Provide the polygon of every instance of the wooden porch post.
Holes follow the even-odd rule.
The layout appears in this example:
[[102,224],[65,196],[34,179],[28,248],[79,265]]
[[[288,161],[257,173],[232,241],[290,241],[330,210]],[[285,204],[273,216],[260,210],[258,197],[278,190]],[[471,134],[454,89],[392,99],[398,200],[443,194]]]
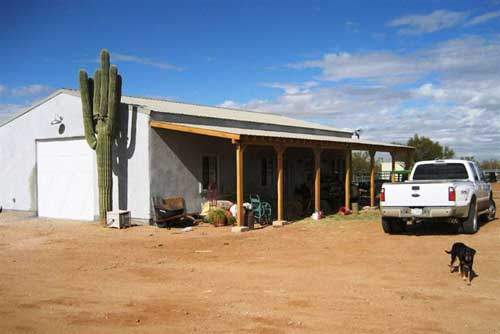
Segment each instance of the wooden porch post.
[[346,208],[350,208],[351,196],[350,192],[351,188],[351,155],[352,151],[349,147],[345,152],[345,206]]
[[376,151],[371,151],[369,152],[370,156],[370,205],[371,207],[375,207],[375,157]]
[[245,147],[241,142],[237,142],[236,145],[236,186],[237,208],[237,226],[239,227],[243,226],[244,218],[244,210],[243,206],[244,198],[244,194],[243,183],[244,185],[243,175],[244,155],[243,155]]
[[321,209],[320,200],[321,202],[320,189],[321,183],[320,179],[321,175],[321,148],[315,148],[314,150],[315,164],[314,191],[314,197],[315,211],[320,211]]
[[277,221],[284,221],[284,198],[283,193],[284,175],[283,162],[285,147],[281,146],[275,146],[276,155],[277,161]]
[[391,181],[392,183],[396,182],[395,168],[396,158],[396,153],[394,152],[390,152],[391,158]]

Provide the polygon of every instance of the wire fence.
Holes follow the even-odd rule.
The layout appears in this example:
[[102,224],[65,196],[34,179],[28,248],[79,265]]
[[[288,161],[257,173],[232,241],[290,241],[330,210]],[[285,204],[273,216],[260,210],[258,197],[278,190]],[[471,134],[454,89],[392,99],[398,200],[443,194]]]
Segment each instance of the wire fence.
[[[407,180],[409,175],[409,171],[396,171],[395,172],[387,171],[379,172],[375,174],[375,181],[385,181],[389,182],[394,178],[394,182],[403,182]],[[363,171],[354,171],[352,179],[354,183],[370,183],[370,173]],[[392,179],[392,175],[394,175],[393,177]]]

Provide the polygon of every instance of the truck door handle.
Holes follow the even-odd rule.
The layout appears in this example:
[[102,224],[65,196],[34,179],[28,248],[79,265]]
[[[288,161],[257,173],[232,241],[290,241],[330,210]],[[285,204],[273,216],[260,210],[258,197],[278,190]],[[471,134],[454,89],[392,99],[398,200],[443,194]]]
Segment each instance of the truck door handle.
[[411,197],[420,197],[420,195],[415,193],[411,195],[413,196]]

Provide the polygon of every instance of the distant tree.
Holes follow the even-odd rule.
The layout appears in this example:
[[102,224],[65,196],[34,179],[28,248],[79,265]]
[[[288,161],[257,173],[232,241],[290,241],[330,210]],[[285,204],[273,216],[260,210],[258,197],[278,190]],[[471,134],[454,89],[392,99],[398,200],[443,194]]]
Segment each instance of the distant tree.
[[355,171],[365,171],[369,170],[370,166],[370,157],[367,151],[355,151],[353,152],[352,153],[352,170]]
[[[368,152],[366,151],[353,151],[352,154],[352,170],[358,172],[369,172],[370,170],[370,156]],[[380,170],[380,167],[381,163],[380,159],[376,159],[375,163],[375,167],[376,171]]]
[[480,163],[481,168],[484,169],[500,169],[500,160],[498,159],[492,159],[488,160],[485,160]]
[[455,153],[450,147],[441,145],[438,141],[434,141],[427,137],[423,136],[419,136],[416,134],[407,141],[407,145],[415,147],[414,158],[413,156],[415,162],[424,160],[447,159],[453,158],[455,155]]
[[474,162],[478,162],[475,158],[474,156],[464,156],[460,157],[461,160],[465,160]]

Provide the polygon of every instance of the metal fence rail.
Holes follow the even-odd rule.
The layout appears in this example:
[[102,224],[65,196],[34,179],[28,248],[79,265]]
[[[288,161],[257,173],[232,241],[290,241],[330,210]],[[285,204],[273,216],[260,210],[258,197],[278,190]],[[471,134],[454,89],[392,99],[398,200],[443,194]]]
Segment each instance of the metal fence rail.
[[[391,181],[391,175],[394,174],[394,178],[395,182],[402,182],[408,179],[409,171],[397,171],[393,172],[389,171],[380,172],[376,173],[375,177],[376,181],[387,181],[387,182]],[[358,171],[354,171],[352,179],[354,183],[370,183],[370,173],[362,171],[362,172]]]

